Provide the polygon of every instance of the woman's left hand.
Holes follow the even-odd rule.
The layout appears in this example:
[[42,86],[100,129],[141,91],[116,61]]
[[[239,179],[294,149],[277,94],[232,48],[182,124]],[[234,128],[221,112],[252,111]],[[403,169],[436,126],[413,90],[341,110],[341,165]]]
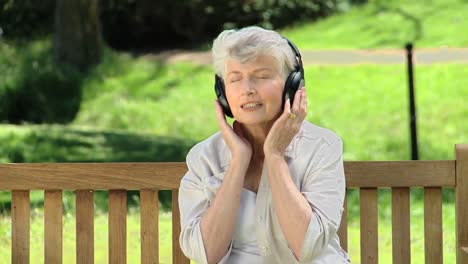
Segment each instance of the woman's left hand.
[[268,134],[264,144],[264,152],[265,156],[272,155],[279,155],[283,156],[287,147],[291,142],[294,137],[300,130],[302,124],[307,114],[307,99],[305,91],[305,87],[301,87],[295,94],[294,100],[292,108],[290,106],[290,99],[286,100],[283,113],[276,121],[273,125]]

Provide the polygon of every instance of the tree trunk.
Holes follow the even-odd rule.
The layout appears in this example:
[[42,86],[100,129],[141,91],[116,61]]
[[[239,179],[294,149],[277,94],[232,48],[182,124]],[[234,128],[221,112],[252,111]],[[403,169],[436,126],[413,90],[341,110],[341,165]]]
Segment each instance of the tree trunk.
[[55,21],[54,52],[54,60],[59,64],[68,64],[74,66],[83,71],[87,70],[91,66],[99,62],[102,54],[102,41],[101,28],[99,18],[98,0],[56,0]]

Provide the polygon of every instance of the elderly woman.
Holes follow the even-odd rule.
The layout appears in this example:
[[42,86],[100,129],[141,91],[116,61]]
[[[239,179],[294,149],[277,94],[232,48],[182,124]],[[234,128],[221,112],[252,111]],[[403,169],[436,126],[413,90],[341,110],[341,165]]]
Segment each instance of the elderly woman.
[[[238,30],[225,30],[215,39],[212,48],[216,78],[215,90],[219,99],[213,102],[220,131],[193,147],[187,155],[188,172],[182,179],[179,192],[181,223],[180,245],[185,255],[199,263],[282,263],[349,263],[348,255],[341,248],[337,234],[343,209],[345,186],[342,156],[342,141],[335,133],[305,121],[307,110],[307,98],[303,80],[303,70],[299,52],[293,44],[276,32],[256,27],[249,27]],[[224,115],[230,116],[235,119],[231,128]]]

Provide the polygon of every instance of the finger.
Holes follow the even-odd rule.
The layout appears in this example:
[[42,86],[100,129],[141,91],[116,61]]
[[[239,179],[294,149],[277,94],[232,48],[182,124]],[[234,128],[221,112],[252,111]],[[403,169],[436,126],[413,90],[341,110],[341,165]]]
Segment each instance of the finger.
[[287,120],[289,117],[291,113],[290,100],[291,99],[287,98],[285,103],[284,106],[283,113],[280,117],[280,119],[282,119]]
[[294,100],[292,108],[292,112],[294,113],[298,113],[299,109],[299,107],[301,104],[302,92],[302,88],[301,88],[297,90],[294,96]]
[[283,115],[285,114],[289,116],[290,112],[291,114],[291,109],[290,100],[288,97],[285,103],[283,111]]
[[301,107],[300,107],[302,112],[307,113],[307,96],[305,88],[305,86],[302,91]]

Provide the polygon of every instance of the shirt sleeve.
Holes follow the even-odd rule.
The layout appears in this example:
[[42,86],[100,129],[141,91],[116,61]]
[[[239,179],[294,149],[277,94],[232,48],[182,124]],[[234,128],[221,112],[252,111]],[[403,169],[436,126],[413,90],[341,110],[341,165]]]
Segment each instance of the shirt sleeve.
[[[201,228],[201,218],[209,206],[209,200],[205,192],[205,188],[202,177],[206,177],[209,175],[200,175],[202,171],[200,161],[192,149],[187,156],[187,162],[188,170],[184,177],[182,178],[179,189],[179,196],[178,198],[180,211],[181,231],[179,239],[180,246],[185,255],[189,258],[201,264],[207,264],[207,258],[202,237]],[[232,240],[225,255],[219,263],[224,263],[230,254],[232,247]]]
[[311,163],[307,169],[301,191],[310,204],[313,212],[305,237],[299,260],[300,263],[308,263],[316,256],[320,254],[328,245],[330,238],[335,236],[339,227],[343,210],[343,204],[345,192],[345,181],[342,154],[342,140],[337,136],[329,145],[324,147],[318,154],[319,156],[312,159]]

